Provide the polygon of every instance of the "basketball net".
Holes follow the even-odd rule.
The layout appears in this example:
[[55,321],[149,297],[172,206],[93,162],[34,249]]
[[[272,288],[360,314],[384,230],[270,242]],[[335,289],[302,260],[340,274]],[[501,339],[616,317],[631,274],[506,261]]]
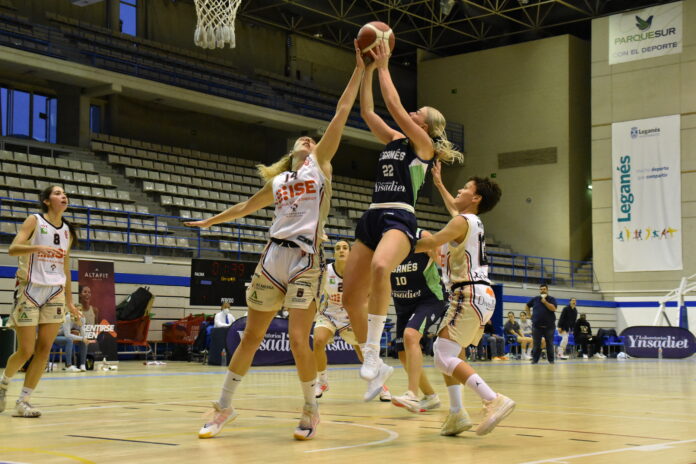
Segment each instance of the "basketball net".
[[235,33],[234,22],[237,10],[242,0],[195,0],[195,5],[197,17],[197,23],[194,35],[194,42],[197,46],[208,49],[223,48],[227,42],[231,48],[235,48]]

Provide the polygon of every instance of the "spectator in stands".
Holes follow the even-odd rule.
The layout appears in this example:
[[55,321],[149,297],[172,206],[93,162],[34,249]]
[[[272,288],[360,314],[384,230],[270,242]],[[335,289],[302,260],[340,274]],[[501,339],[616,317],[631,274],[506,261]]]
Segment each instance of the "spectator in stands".
[[28,402],[40,380],[49,357],[51,347],[68,309],[77,319],[83,316],[73,303],[69,253],[71,246],[77,242],[77,235],[71,224],[62,216],[68,206],[68,199],[62,187],[51,185],[39,194],[40,214],[31,214],[21,225],[8,250],[9,256],[19,256],[19,261],[16,276],[15,305],[8,324],[14,328],[18,342],[18,349],[7,361],[7,365],[0,379],[0,413],[5,409],[7,391],[11,379],[26,362],[33,356],[25,375],[22,390],[16,403],[14,417],[39,417],[42,413]]
[[541,294],[529,300],[526,304],[526,312],[531,316],[533,329],[532,334],[533,341],[532,364],[537,364],[541,355],[542,346],[541,342],[542,336],[546,341],[546,350],[548,363],[554,364],[554,347],[553,343],[556,321],[555,313],[557,309],[557,304],[555,298],[548,295],[548,286],[542,283],[539,288]]
[[495,333],[495,329],[490,319],[484,325],[481,343],[479,343],[478,353],[479,359],[485,359],[485,354],[483,351],[484,346],[488,346],[488,358],[494,361],[508,360],[508,358],[505,354],[504,339],[503,337]]
[[258,165],[258,170],[266,185],[248,199],[210,218],[184,223],[189,226],[205,228],[246,216],[261,209],[275,204],[275,215],[269,231],[270,239],[260,260],[246,294],[246,301],[249,308],[244,335],[231,358],[219,400],[213,403],[212,419],[199,430],[199,438],[210,438],[218,434],[236,415],[232,405],[232,396],[248,370],[270,324],[279,309],[284,305],[289,311],[289,339],[304,398],[304,407],[299,423],[294,432],[294,439],[307,440],[315,436],[319,422],[318,404],[314,394],[318,368],[309,342],[315,314],[319,301],[324,268],[322,235],[330,207],[331,191],[332,160],[338,148],[345,125],[354,104],[364,72],[362,55],[356,43],[356,67],[337,105],[335,114],[318,144],[311,137],[302,136],[297,139],[291,152],[270,166]]
[[[377,174],[370,208],[362,215],[356,228],[356,240],[347,264],[344,285],[344,302],[358,341],[363,347],[364,362],[359,375],[369,382],[368,395],[376,395],[394,369],[382,362],[379,356],[380,339],[383,332],[391,293],[390,274],[409,254],[415,245],[417,224],[414,206],[419,191],[425,180],[425,175],[435,159],[450,162],[463,159],[463,155],[454,149],[445,132],[446,121],[440,112],[430,107],[423,107],[409,114],[404,108],[389,72],[390,49],[383,41],[369,52],[374,60],[366,69],[361,88],[361,116],[377,139],[386,145],[378,159]],[[376,68],[383,98],[391,115],[400,129],[392,129],[374,110],[372,90],[373,74]]]
[[214,328],[224,327],[228,327],[235,321],[235,317],[232,314],[230,310],[231,306],[230,306],[229,302],[224,302],[221,307],[221,310],[215,315],[214,322]]
[[[520,324],[515,319],[514,313],[511,310],[508,314],[508,318],[504,326],[505,336],[512,341],[520,344],[520,356],[525,360],[530,358],[526,352],[528,351],[529,347],[532,342],[532,338],[524,336],[521,330]],[[526,313],[522,312],[526,316]]]
[[79,302],[77,307],[82,313],[84,317],[84,325],[92,325],[101,323],[100,313],[98,309],[90,304],[92,294],[90,287],[85,285],[86,286],[79,286]]
[[565,353],[568,341],[570,331],[574,329],[575,323],[577,319],[576,298],[571,298],[568,305],[563,308],[558,323],[558,331],[562,338],[559,345],[558,354],[559,359],[568,359]]
[[[71,372],[86,372],[87,346],[95,341],[87,339],[84,328],[85,323],[84,318],[76,320],[68,313],[66,313],[64,322],[59,331],[53,344],[55,344],[63,347],[66,360],[64,370]],[[75,344],[78,348],[79,358],[79,368],[73,364],[73,353]]]
[[593,357],[597,359],[604,359],[607,357],[601,353],[602,342],[599,338],[592,335],[592,329],[590,324],[586,319],[586,314],[582,313],[576,322],[574,328],[574,336],[575,344],[580,347],[583,359],[588,359],[588,357]]

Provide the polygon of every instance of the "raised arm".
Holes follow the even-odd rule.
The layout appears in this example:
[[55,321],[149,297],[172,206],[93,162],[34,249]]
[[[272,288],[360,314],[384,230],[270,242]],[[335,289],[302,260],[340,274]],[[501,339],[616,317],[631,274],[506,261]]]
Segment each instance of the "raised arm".
[[363,77],[360,89],[360,112],[361,116],[373,134],[381,143],[386,144],[394,140],[405,137],[400,132],[396,131],[387,125],[381,117],[374,111],[373,88],[373,77],[375,66],[374,62],[368,65]]
[[441,164],[439,160],[436,160],[433,165],[432,170],[433,181],[435,186],[438,190],[448,211],[452,217],[458,216],[458,211],[454,204],[454,198],[445,187],[442,181],[441,174]]
[[382,42],[370,51],[373,55],[378,72],[379,80],[383,98],[387,106],[389,112],[401,129],[412,142],[419,157],[425,160],[429,160],[433,158],[434,154],[434,149],[432,140],[428,133],[414,122],[402,105],[399,95],[393,83],[388,67],[388,62],[390,54],[387,43]]
[[314,152],[320,165],[326,174],[330,174],[330,163],[338,148],[345,125],[355,102],[358,92],[365,67],[360,51],[356,46],[356,66],[350,79],[344,91],[337,104],[336,111],[324,134],[316,147]]
[[274,201],[271,181],[269,181],[255,194],[247,200],[239,203],[212,217],[203,220],[184,222],[184,226],[207,228],[217,224],[227,222],[250,214],[260,209],[273,204]]
[[441,230],[433,235],[418,240],[415,249],[416,253],[435,248],[451,241],[460,241],[464,236],[465,238],[468,231],[468,222],[463,216],[456,216]]

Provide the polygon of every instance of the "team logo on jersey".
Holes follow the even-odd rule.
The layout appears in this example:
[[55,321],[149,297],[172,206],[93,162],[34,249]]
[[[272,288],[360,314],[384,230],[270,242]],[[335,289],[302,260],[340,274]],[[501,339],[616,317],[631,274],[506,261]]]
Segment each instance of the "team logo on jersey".
[[40,234],[48,234],[48,231],[46,227],[45,226],[41,226],[40,229]]
[[315,180],[307,180],[305,181],[300,181],[283,185],[276,193],[276,203],[278,204],[286,201],[291,200],[304,194],[317,194],[317,186]]
[[28,315],[24,310],[19,316],[19,322],[25,322],[30,320],[29,316]]
[[336,283],[335,277],[334,279],[332,276],[329,280],[329,281],[331,285],[335,285]]
[[304,293],[304,289],[302,288],[298,288],[296,296],[299,298],[303,297]]

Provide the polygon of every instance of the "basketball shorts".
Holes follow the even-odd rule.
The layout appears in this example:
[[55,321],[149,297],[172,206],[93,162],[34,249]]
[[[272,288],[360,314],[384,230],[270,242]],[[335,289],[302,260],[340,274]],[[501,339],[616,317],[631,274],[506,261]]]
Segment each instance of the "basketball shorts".
[[446,327],[449,333],[449,338],[456,342],[463,347],[471,345],[477,345],[483,333],[483,328],[486,322],[492,317],[496,303],[495,294],[490,286],[479,284],[474,285],[467,285],[454,289],[450,295],[449,304],[444,317],[438,329],[438,333]]
[[395,229],[403,232],[407,237],[413,251],[417,238],[416,232],[417,228],[417,223],[416,216],[412,213],[408,211],[400,209],[369,209],[363,213],[356,226],[355,237],[369,248],[375,250],[383,235],[389,230]]
[[316,254],[308,254],[298,247],[283,246],[269,241],[256,268],[250,285],[247,290],[246,295],[247,304],[250,309],[261,311],[278,311],[281,307],[301,309],[308,309],[315,300],[318,306],[325,276],[325,265],[323,257],[323,250]]
[[65,294],[63,286],[40,286],[29,283],[17,282],[14,295],[14,307],[7,325],[12,327],[35,326],[41,324],[63,323],[65,316]]
[[418,331],[421,335],[425,335],[429,327],[439,321],[442,317],[446,309],[446,302],[433,298],[432,298],[408,304],[395,304],[395,309],[397,318],[396,325],[396,338],[395,340],[397,351],[404,351],[403,337],[406,328],[410,328]]
[[315,328],[320,327],[327,329],[333,334],[337,333],[348,345],[358,345],[357,339],[350,325],[342,325],[337,321],[333,320],[330,315],[318,314],[315,323]]

